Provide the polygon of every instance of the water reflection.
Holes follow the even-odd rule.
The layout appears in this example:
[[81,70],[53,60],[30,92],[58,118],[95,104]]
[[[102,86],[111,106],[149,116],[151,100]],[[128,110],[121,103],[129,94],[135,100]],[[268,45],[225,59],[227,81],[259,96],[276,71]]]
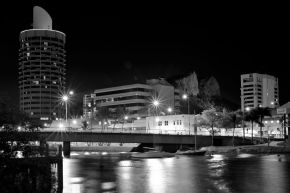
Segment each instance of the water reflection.
[[266,193],[271,192],[285,193],[290,191],[288,184],[290,175],[289,167],[290,160],[289,156],[283,156],[279,162],[277,155],[269,156],[256,156],[248,154],[235,157],[228,157],[221,155],[213,155],[212,159],[207,159],[203,156],[190,157],[184,156],[160,159],[155,159],[133,160],[129,159],[127,154],[107,154],[105,155],[92,153],[88,155],[80,154],[64,160],[64,192],[111,192],[132,193],[136,192],[165,193],[173,193],[180,192],[184,193],[191,192],[219,192],[223,193],[238,192],[262,192]]

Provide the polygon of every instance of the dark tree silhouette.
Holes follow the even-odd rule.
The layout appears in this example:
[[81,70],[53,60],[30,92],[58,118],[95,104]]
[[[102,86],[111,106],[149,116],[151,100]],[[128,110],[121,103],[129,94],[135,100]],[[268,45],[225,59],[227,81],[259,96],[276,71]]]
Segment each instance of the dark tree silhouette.
[[271,116],[271,112],[269,108],[267,107],[258,107],[256,108],[252,110],[251,110],[255,117],[256,116],[259,118],[255,121],[259,124],[260,128],[260,142],[262,142],[262,127],[264,126],[263,121],[264,117],[267,116]]
[[245,120],[248,121],[252,122],[251,123],[251,140],[252,144],[254,142],[253,139],[253,126],[254,122],[257,122],[258,124],[259,120],[259,116],[255,110],[251,110],[248,112],[246,112],[245,116]]

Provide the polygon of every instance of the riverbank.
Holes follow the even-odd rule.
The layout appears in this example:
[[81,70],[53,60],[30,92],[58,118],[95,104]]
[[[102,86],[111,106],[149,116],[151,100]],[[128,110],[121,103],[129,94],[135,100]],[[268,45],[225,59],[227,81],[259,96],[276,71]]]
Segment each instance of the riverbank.
[[[115,143],[117,144],[112,144],[108,145],[106,144],[101,146],[99,145],[94,145],[90,146],[84,145],[80,145],[74,146],[76,145],[71,145],[70,149],[71,151],[84,152],[129,152],[134,148],[138,146],[140,144],[122,144],[122,145]],[[57,150],[57,146],[52,145],[48,147],[50,151],[55,151]]]
[[254,145],[242,146],[234,146],[236,147],[230,146],[214,146],[202,147],[201,150],[206,150],[208,154],[219,154],[234,155],[243,153],[252,154],[290,154],[290,146],[282,146],[275,142],[273,142],[268,145],[267,143],[265,144]]

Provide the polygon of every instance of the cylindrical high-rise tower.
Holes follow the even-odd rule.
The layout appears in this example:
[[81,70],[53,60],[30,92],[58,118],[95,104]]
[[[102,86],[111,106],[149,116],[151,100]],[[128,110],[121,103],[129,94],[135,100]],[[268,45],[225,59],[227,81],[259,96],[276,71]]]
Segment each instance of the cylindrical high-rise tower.
[[60,94],[64,92],[65,86],[65,55],[65,34],[59,31],[52,30],[52,20],[48,13],[43,9],[41,7],[35,6],[33,10],[33,29],[25,30],[20,33],[19,65],[19,79],[20,101],[20,109],[28,113],[31,117],[38,118],[42,120],[52,120],[56,117],[60,116],[60,106],[59,102]]

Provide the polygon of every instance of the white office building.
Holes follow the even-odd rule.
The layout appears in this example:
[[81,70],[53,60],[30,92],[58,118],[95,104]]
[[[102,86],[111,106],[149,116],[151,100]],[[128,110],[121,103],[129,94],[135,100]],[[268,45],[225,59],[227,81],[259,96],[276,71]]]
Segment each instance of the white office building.
[[147,117],[146,116],[154,114],[155,110],[152,106],[152,100],[157,99],[160,103],[158,107],[160,113],[161,111],[165,112],[168,108],[172,109],[172,113],[179,113],[180,105],[180,92],[167,82],[163,79],[153,79],[147,81],[146,84],[135,84],[99,89],[95,90],[93,94],[84,95],[83,102],[83,111],[85,117],[90,117],[93,113],[97,111],[97,107],[107,107],[111,115],[115,113],[117,109],[121,107],[130,120],[130,118]]
[[259,106],[262,107],[267,107],[274,108],[278,106],[279,106],[279,97],[278,82],[278,78],[275,77],[270,75],[264,74],[252,73],[250,74],[245,74],[241,75],[241,109],[243,110],[247,107],[254,108]]

